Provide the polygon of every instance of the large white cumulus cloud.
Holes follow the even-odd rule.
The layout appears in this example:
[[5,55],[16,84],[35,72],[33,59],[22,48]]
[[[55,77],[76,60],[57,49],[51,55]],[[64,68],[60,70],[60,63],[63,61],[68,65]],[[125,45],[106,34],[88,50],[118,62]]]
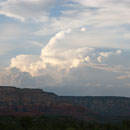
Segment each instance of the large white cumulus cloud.
[[69,29],[62,31],[58,32],[55,36],[51,38],[48,44],[41,50],[41,54],[40,56],[30,55],[19,55],[14,58],[11,59],[11,63],[10,67],[12,68],[14,67],[18,68],[22,72],[27,72],[31,74],[33,76],[46,74],[51,68],[51,73],[55,72],[56,73],[60,73],[58,72],[65,70],[63,71],[67,72],[72,68],[77,68],[81,65],[83,64],[98,63],[102,62],[102,59],[110,57],[112,55],[119,55],[121,52],[121,50],[117,50],[113,51],[102,52],[99,50],[95,48],[92,48],[85,46],[84,47],[80,45],[78,46],[73,43],[70,42],[72,41],[67,41],[66,38],[67,37],[72,33],[74,32],[70,29]]
[[[95,73],[99,73],[97,71],[93,71],[91,76],[89,77],[87,76],[90,75],[88,67],[89,68],[93,68],[93,70],[97,70],[104,71],[107,73],[111,72],[114,73],[114,72],[121,73],[127,73],[121,68],[117,66],[111,67],[111,65],[107,65],[103,64],[105,63],[104,61],[108,59],[112,56],[120,56],[122,52],[121,50],[104,50],[104,51],[97,48],[96,48],[85,46],[84,47],[79,44],[79,45],[72,43],[65,38],[70,37],[71,37],[71,34],[75,33],[72,29],[68,29],[59,32],[54,36],[52,37],[48,43],[41,51],[41,55],[38,56],[34,55],[19,55],[14,58],[11,59],[11,63],[9,68],[8,69],[16,68],[20,70],[22,72],[27,72],[32,78],[33,79],[39,79],[43,81],[43,79],[47,79],[49,80],[44,80],[44,84],[42,81],[42,86],[63,86],[68,84],[73,85],[78,81],[77,85],[82,86],[88,85],[88,81],[89,83],[91,79],[90,77],[93,75],[98,75]],[[84,76],[84,80],[82,83],[81,77]],[[84,68],[82,72],[80,72],[81,68]],[[104,78],[101,75],[100,78]],[[95,81],[99,78],[95,79],[97,78],[94,79]],[[86,79],[88,78],[89,80]],[[40,80],[39,83],[41,82]]]

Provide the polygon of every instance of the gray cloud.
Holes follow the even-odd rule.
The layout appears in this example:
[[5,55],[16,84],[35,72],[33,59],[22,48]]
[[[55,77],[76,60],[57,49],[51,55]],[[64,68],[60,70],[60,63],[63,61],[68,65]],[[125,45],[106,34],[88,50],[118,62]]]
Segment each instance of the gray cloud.
[[7,69],[0,73],[0,85],[8,85],[17,86],[22,88],[24,87],[37,88],[41,88],[47,91],[52,91],[60,95],[82,95],[87,96],[93,95],[93,96],[97,95],[98,96],[102,96],[106,95],[110,96],[114,95],[115,96],[130,96],[129,89],[129,83],[130,83],[128,79],[117,79],[118,75],[119,76],[123,74],[119,72],[114,72],[103,70],[89,66],[81,66],[77,68],[73,68],[68,72],[70,73],[64,73],[64,71],[60,72],[60,73],[62,76],[62,81],[58,82],[58,73],[57,75],[53,73],[52,75],[51,70],[47,73],[43,75],[39,76],[36,76],[32,77],[29,73],[25,72],[22,72],[15,68],[9,69]]
[[47,9],[49,9],[51,5],[56,1],[54,0],[26,0],[28,1],[24,0],[18,0],[20,1],[15,0],[11,1],[13,0],[6,0],[8,1],[4,1],[0,2],[0,14],[2,14],[6,16],[11,17],[18,19],[21,19],[19,20],[23,21],[31,19],[37,21],[44,21],[48,20],[48,14]]

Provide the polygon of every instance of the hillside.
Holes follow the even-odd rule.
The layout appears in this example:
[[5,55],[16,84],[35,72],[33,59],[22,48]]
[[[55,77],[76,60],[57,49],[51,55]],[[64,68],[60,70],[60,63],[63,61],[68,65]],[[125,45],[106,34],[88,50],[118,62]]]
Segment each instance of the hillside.
[[125,119],[129,119],[130,115],[130,98],[124,97],[86,97],[74,97],[60,96],[56,95],[53,93],[44,92],[43,90],[39,89],[27,89],[29,88],[22,89],[14,87],[6,86],[0,86],[0,114],[3,115],[19,115],[17,116],[24,115],[53,115],[64,116],[68,116],[89,121],[101,121],[105,119],[109,120],[110,119],[116,120]]

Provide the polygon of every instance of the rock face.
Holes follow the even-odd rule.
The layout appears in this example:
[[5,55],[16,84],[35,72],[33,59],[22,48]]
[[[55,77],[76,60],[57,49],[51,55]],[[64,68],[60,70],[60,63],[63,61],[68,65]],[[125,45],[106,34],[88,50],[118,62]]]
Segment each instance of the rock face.
[[70,103],[75,104],[76,104],[86,107],[90,110],[95,113],[97,113],[103,116],[130,116],[130,98],[126,97],[60,97]]
[[14,87],[0,86],[0,114],[3,115],[22,115],[27,114],[34,115],[38,114],[57,115],[65,115],[87,120],[97,120],[102,117],[102,119],[105,117],[127,117],[125,116],[130,117],[130,98],[120,97],[72,97],[58,96],[52,93],[44,92],[43,90],[39,89],[22,89]]
[[56,104],[56,96],[55,94],[43,92],[41,89],[21,89],[13,87],[7,87],[1,86],[0,89],[0,112],[40,112],[44,111],[42,109],[49,106],[53,104]]

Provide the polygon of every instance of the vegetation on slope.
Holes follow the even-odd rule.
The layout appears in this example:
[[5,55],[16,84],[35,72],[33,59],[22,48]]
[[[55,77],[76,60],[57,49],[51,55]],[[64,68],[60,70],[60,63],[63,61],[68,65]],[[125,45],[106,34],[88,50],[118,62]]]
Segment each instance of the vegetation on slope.
[[130,121],[122,121],[122,123],[111,124],[107,124],[95,123],[77,120],[70,117],[58,117],[50,116],[46,117],[44,116],[38,117],[34,117],[26,116],[28,117],[8,116],[0,116],[0,130],[130,130]]

